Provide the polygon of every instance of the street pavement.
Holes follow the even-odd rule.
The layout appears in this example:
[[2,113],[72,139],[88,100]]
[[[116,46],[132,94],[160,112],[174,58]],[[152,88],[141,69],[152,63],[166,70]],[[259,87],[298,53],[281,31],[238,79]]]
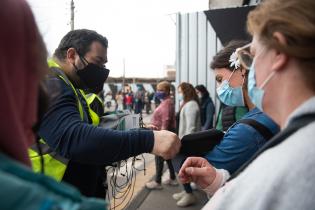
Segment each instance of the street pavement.
[[[108,192],[110,201],[111,209],[119,210],[123,209],[130,210],[156,210],[160,209],[175,210],[183,209],[188,210],[192,210],[201,209],[207,201],[206,195],[200,190],[194,190],[194,194],[197,198],[198,202],[194,205],[185,208],[181,208],[176,206],[176,201],[172,198],[172,194],[179,192],[183,189],[181,185],[175,186],[163,186],[163,190],[149,190],[145,188],[145,183],[154,179],[155,172],[155,168],[154,155],[150,154],[145,154],[142,156],[138,156],[135,162],[135,168],[140,169],[144,169],[144,165],[143,156],[145,160],[145,175],[143,171],[136,171],[136,175],[133,180],[129,180],[131,184],[127,185],[126,187],[121,189],[120,192],[116,192],[115,197],[122,197],[119,199],[113,199],[112,194],[113,188],[109,183],[109,188]],[[125,165],[119,169],[121,169],[117,176],[117,181],[118,185],[122,185],[126,183],[126,167]],[[148,115],[144,113],[143,116],[143,120],[145,124],[149,123],[152,116],[151,114]],[[127,171],[131,169],[132,160],[130,157],[127,162]],[[169,172],[166,170],[162,178],[163,179],[167,178]],[[112,179],[112,173],[108,172],[108,180]],[[163,168],[167,168],[166,166]]]

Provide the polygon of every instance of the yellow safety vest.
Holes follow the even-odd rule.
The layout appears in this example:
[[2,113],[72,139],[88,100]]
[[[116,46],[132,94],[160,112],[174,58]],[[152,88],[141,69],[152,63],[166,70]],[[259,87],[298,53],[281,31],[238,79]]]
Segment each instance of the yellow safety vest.
[[[61,156],[54,151],[47,145],[43,139],[40,139],[40,146],[42,150],[43,160],[44,158],[45,175],[49,176],[53,178],[58,181],[61,181],[63,177],[67,167],[69,160]],[[28,149],[30,159],[31,159],[33,171],[36,172],[41,172],[41,158],[38,150],[37,145],[33,145]],[[84,118],[83,106],[82,105],[77,91],[70,81],[62,75],[58,74],[59,78],[61,78],[65,83],[71,87],[76,96],[78,108],[80,115],[82,121]],[[88,106],[90,116],[92,120],[93,125],[97,126],[99,123],[99,117],[90,107],[84,92],[80,90],[86,101]],[[53,59],[48,60],[48,64],[50,68],[61,68]]]
[[103,103],[102,101],[96,94],[92,93],[87,94],[82,90],[80,90],[80,91],[87,103],[87,104],[89,111],[89,115],[92,121],[92,123],[94,126],[98,126],[100,122],[100,118],[96,112],[92,109],[90,105],[92,104],[94,100],[99,100]]

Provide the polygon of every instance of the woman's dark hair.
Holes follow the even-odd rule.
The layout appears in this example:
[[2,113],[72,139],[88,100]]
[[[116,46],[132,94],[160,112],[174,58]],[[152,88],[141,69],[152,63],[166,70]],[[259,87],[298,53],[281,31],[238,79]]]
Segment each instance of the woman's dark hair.
[[191,84],[186,82],[182,82],[178,87],[179,88],[181,88],[183,95],[183,99],[185,104],[186,103],[191,100],[194,100],[199,104],[198,96],[197,95],[194,88]]
[[70,48],[75,48],[80,55],[83,56],[90,50],[90,47],[93,42],[96,41],[103,45],[106,49],[108,46],[108,40],[103,36],[92,30],[84,29],[78,29],[80,30],[76,30],[68,32],[62,39],[57,49],[55,50],[54,55],[57,58],[61,61],[65,59],[67,50]]
[[249,43],[249,41],[234,40],[232,41],[231,41],[222,49],[214,56],[210,65],[210,68],[214,70],[216,68],[226,68],[232,71],[234,70],[234,66],[232,67],[231,68],[229,60],[232,53],[235,52],[236,49],[244,46],[245,45]]
[[198,85],[194,87],[196,88],[194,89],[196,89],[200,92],[201,92],[203,97],[209,97],[209,92],[208,91],[204,85]]

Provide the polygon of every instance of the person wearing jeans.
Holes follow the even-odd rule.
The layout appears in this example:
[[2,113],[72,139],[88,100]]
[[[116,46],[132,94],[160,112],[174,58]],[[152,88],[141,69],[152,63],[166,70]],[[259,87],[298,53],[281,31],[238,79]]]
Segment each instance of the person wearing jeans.
[[[157,84],[157,91],[155,95],[161,102],[161,103],[154,112],[152,118],[151,123],[148,127],[152,129],[160,130],[164,130],[175,131],[175,112],[173,100],[170,97],[170,90],[171,86],[169,82],[164,81]],[[156,176],[154,180],[145,184],[148,189],[162,189],[161,180],[163,169],[165,159],[159,156],[155,156],[156,170]],[[166,160],[169,169],[170,175],[170,179],[165,180],[162,184],[176,185],[178,184],[176,180],[175,172],[171,160]]]
[[[186,82],[182,82],[178,87],[178,97],[180,102],[179,127],[178,131],[178,135],[180,139],[186,135],[196,132],[200,131],[201,129],[200,109],[199,100],[196,92],[194,88],[191,84]],[[176,205],[181,207],[185,207],[193,204],[197,202],[196,196],[192,193],[192,189],[189,183],[185,183],[183,186],[184,190],[178,193],[174,193],[172,197],[176,200]],[[178,160],[181,164],[183,160],[179,160],[176,156],[174,162],[177,166]]]

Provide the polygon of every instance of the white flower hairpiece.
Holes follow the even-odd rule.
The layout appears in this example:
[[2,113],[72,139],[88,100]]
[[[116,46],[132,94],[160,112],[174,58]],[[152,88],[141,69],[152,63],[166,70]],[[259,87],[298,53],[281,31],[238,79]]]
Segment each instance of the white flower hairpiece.
[[229,59],[230,65],[230,67],[233,67],[233,65],[235,70],[239,68],[241,65],[240,61],[237,55],[236,51],[232,53]]

